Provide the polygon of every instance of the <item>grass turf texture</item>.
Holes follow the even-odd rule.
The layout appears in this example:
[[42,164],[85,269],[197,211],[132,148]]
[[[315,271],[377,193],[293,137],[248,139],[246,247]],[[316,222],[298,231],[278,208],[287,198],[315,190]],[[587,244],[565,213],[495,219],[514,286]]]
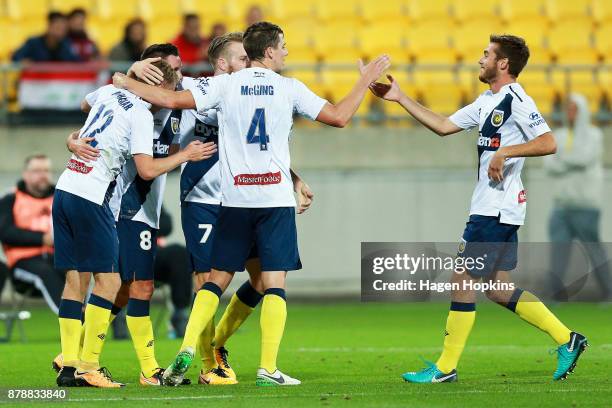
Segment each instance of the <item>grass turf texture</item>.
[[[254,383],[259,356],[259,311],[255,312],[228,344],[230,362],[237,373],[240,384],[233,386],[192,386],[173,388],[145,388],[138,385],[139,369],[131,342],[107,340],[102,359],[117,380],[129,383],[125,389],[111,390],[83,388],[68,390],[71,402],[63,402],[61,406],[103,406],[110,403],[116,406],[192,406],[213,403],[215,407],[232,406],[267,407],[273,406],[314,407],[340,406],[345,407],[425,407],[489,407],[493,405],[508,407],[609,407],[612,399],[612,383],[610,369],[612,365],[612,309],[608,306],[585,304],[562,305],[553,309],[565,323],[588,336],[591,345],[581,359],[575,373],[564,382],[552,382],[552,374],[556,366],[556,356],[547,352],[555,346],[549,337],[498,305],[478,304],[476,323],[460,364],[458,383],[422,385],[404,383],[399,374],[424,367],[418,356],[435,361],[440,351],[448,305],[442,304],[369,304],[347,303],[319,305],[290,303],[287,326],[279,358],[280,369],[304,382],[300,387],[256,387]],[[0,406],[24,406],[6,401],[6,388],[55,388],[55,375],[51,368],[51,360],[59,350],[58,324],[55,316],[43,309],[34,309],[31,320],[25,322],[29,343],[0,344]],[[167,340],[161,332],[156,344],[157,359],[165,368],[178,350],[179,340]],[[200,360],[196,356],[196,363],[187,374],[196,384]],[[57,403],[35,402],[36,406],[58,406]]]

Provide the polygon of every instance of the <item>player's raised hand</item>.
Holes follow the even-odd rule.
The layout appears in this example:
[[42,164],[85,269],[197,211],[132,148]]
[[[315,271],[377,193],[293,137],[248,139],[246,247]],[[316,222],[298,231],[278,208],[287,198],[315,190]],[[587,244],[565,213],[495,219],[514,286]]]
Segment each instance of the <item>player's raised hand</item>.
[[128,76],[120,72],[115,72],[112,77],[114,86],[121,89],[126,89],[127,87],[127,82]]
[[148,58],[141,61],[134,62],[130,68],[127,73],[128,76],[134,78],[138,78],[142,80],[146,83],[152,85],[160,85],[163,81],[163,74],[160,69],[151,64],[162,59],[159,56],[154,58]]
[[370,89],[373,94],[378,97],[390,101],[399,102],[402,95],[402,92],[397,82],[391,75],[387,75],[387,79],[389,80],[389,84],[378,82],[374,82],[370,84]]
[[359,59],[359,67],[361,75],[368,80],[369,83],[376,81],[391,65],[390,56],[384,54],[365,65]]
[[188,161],[198,161],[205,160],[211,157],[217,152],[217,145],[213,142],[202,143],[201,141],[193,141],[182,151]]
[[503,170],[506,158],[504,154],[502,153],[500,148],[493,156],[490,163],[488,170],[488,175],[489,179],[495,182],[499,182],[503,181]]
[[85,162],[96,161],[100,155],[100,150],[94,147],[89,144],[96,139],[92,137],[79,138],[79,131],[74,131],[76,132],[72,132],[68,138],[67,143],[68,150],[73,153],[76,157]]
[[314,194],[310,188],[307,184],[300,180],[299,180],[294,187],[297,194],[298,200],[298,206],[297,213],[301,214],[309,209],[314,199]]

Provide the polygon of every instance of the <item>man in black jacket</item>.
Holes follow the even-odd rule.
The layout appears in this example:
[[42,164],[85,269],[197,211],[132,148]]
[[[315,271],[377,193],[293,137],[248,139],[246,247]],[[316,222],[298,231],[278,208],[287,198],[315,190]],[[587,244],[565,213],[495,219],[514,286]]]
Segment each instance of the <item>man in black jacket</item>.
[[33,286],[43,297],[53,312],[57,314],[65,279],[65,271],[56,270],[53,266],[53,238],[51,216],[51,211],[54,189],[51,178],[51,163],[48,157],[44,155],[35,155],[26,158],[22,177],[13,192],[6,195],[0,199],[0,236],[12,280],[17,290],[23,293]]

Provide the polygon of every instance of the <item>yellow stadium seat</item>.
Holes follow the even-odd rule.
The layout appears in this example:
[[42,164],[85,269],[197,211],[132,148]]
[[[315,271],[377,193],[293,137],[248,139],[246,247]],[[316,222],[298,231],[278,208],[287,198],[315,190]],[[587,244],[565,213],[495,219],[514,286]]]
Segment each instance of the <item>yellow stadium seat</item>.
[[14,20],[22,20],[32,18],[37,18],[46,17],[49,10],[49,0],[7,0],[6,7],[7,15]]
[[50,0],[50,9],[68,13],[77,8],[85,9],[88,13],[92,12],[94,4],[94,0]]
[[315,31],[314,36],[315,49],[319,56],[327,61],[339,61],[344,62],[349,57],[354,55],[357,59],[361,54],[357,46],[357,26],[353,24],[339,23],[337,24],[328,24],[319,26]]
[[573,0],[569,1],[565,0],[547,0],[545,10],[551,21],[559,22],[564,20],[571,19],[590,17],[591,13],[591,6],[592,0]]
[[523,19],[540,19],[540,23],[547,23],[547,18],[545,19],[543,0],[514,0],[510,1],[500,1],[500,10],[502,18],[509,23]]
[[314,19],[307,19],[301,20],[283,26],[284,35],[289,53],[287,60],[288,64],[316,63],[318,61],[318,57],[314,47],[314,42],[312,29],[315,25]]
[[549,43],[551,51],[556,55],[558,63],[592,63],[597,62],[597,54],[592,45],[592,27],[591,20],[587,19],[569,20],[555,26],[549,33]]
[[409,56],[406,38],[406,31],[405,26],[401,23],[392,24],[385,22],[380,22],[368,26],[359,32],[359,43],[364,55],[370,59],[374,58],[384,53],[389,54],[392,60],[392,64],[405,64],[409,62],[408,57]]
[[147,44],[166,43],[174,39],[181,30],[181,19],[178,15],[174,17],[167,17],[151,21],[148,23],[147,32]]
[[89,32],[91,36],[96,42],[96,43],[100,49],[102,54],[107,54],[110,50],[113,47],[120,41],[122,40],[123,34],[123,30],[119,27],[102,22],[98,24],[90,24],[89,28]]
[[497,21],[499,11],[498,8],[498,0],[455,0],[452,4],[454,15],[459,21],[482,20],[492,18]]
[[436,112],[444,114],[451,114],[461,107],[464,100],[464,91],[458,83],[453,73],[446,70],[440,71],[419,71],[414,72],[414,83],[425,105]]
[[283,20],[288,20],[298,18],[307,18],[315,16],[315,0],[301,0],[297,1],[277,0],[271,0],[271,14],[276,18]]
[[310,69],[304,70],[298,69],[296,70],[288,70],[282,74],[288,77],[294,78],[302,82],[311,90],[316,94],[323,97],[325,93],[325,89],[322,81],[320,73]]
[[446,20],[452,21],[452,18],[450,14],[450,0],[410,0],[408,7],[408,14],[411,20],[416,23],[421,22],[425,22],[429,23],[435,21],[442,22]]
[[363,18],[367,21],[373,23],[383,23],[388,22],[391,20],[402,20],[407,18],[408,14],[408,0],[387,0],[383,1],[367,0],[362,0],[360,7]]
[[561,92],[562,97],[567,97],[568,94],[573,92],[580,93],[586,97],[589,103],[589,107],[592,112],[598,111],[604,94],[604,89],[598,81],[598,77],[596,73],[593,69],[577,69],[572,71],[556,71],[552,73],[554,83]]
[[469,64],[477,62],[483,56],[483,52],[489,43],[489,38],[491,34],[499,34],[505,31],[499,21],[490,19],[485,20],[474,20],[459,27],[454,33],[454,47],[465,63]]
[[602,26],[596,31],[595,36],[595,42],[597,50],[604,59],[608,64],[612,63],[612,21],[606,25]]
[[546,70],[533,68],[527,66],[519,76],[518,81],[525,90],[527,94],[531,97],[542,114],[546,116],[551,114],[556,100],[562,92],[560,85],[552,83],[550,76]]
[[140,0],[139,8],[140,16],[147,21],[152,20],[160,20],[165,18],[169,18],[173,19],[182,15],[182,11],[180,2],[176,0]]
[[139,16],[140,11],[139,8],[138,0],[97,0],[96,12],[99,17],[104,20],[123,21]]
[[592,13],[597,22],[601,23],[608,22],[612,21],[612,2],[609,0],[594,0],[592,9]]
[[608,98],[608,102],[612,101],[612,70],[605,70],[601,69],[598,74],[598,82],[604,91]]
[[451,45],[451,29],[447,26],[441,26],[435,22],[431,24],[420,24],[412,27],[408,30],[407,39],[409,49],[412,56],[418,63],[455,63],[457,56],[455,51]]
[[[323,72],[321,77],[325,92],[324,96],[333,103],[336,103],[343,99],[352,89],[360,77],[358,70],[338,70],[328,69]],[[360,106],[357,112],[359,114],[367,114],[369,110],[369,102],[371,99],[372,95],[368,92],[366,95],[366,99]]]
[[324,21],[350,21],[359,22],[358,5],[356,0],[316,0],[315,7],[315,11],[318,18]]
[[510,22],[506,27],[505,32],[511,34],[524,38],[527,44],[530,48],[535,47],[543,48],[546,44],[546,40],[548,31],[548,26],[539,23],[539,19],[531,20],[521,20],[523,19]]

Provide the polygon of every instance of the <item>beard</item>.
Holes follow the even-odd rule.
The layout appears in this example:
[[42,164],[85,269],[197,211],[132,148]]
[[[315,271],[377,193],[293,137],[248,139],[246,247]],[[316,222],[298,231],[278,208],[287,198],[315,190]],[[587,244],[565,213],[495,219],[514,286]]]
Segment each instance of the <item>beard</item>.
[[490,68],[485,67],[483,71],[479,73],[479,75],[478,79],[483,83],[488,84],[495,78],[497,73],[495,67],[488,67]]

